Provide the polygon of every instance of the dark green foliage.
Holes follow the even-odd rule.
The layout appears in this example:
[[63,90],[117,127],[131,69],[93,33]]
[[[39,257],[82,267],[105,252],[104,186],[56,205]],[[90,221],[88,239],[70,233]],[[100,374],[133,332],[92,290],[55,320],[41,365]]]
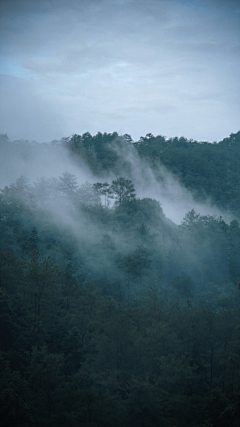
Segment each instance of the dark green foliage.
[[[1,421],[3,426],[11,424],[31,426],[54,425],[70,426],[85,425],[106,425],[129,426],[156,425],[203,426],[208,422],[217,427],[237,426],[237,414],[240,373],[239,338],[235,325],[239,320],[238,310],[211,308],[188,303],[182,306],[178,303],[164,304],[154,289],[146,296],[135,299],[128,305],[103,294],[91,284],[84,286],[78,283],[74,277],[71,264],[67,263],[63,274],[48,279],[48,300],[41,304],[44,310],[35,326],[31,314],[32,290],[30,286],[18,291],[17,287],[10,295],[3,294],[4,307],[9,306],[3,312],[4,325],[8,324],[8,347],[1,340]],[[34,274],[31,280],[34,289],[36,279]],[[31,259],[26,268],[31,271]],[[15,360],[16,355],[20,363]]]
[[126,138],[121,137],[115,132],[111,134],[103,133],[97,132],[99,133],[93,137],[90,133],[86,133],[82,135],[73,135],[66,143],[73,153],[79,155],[91,168],[95,175],[103,175],[114,168],[116,172],[120,172],[122,168],[123,164],[128,165],[121,162],[120,157],[119,159],[118,149],[120,149],[127,144],[131,145],[131,141]]
[[109,134],[105,133],[93,136],[88,133],[82,135],[75,135],[67,141],[67,145],[71,151],[85,160],[96,175],[103,175],[111,171],[120,176],[124,172],[126,176],[131,176],[131,164],[126,160],[129,155],[139,154],[141,158],[147,161],[158,176],[159,172],[159,165],[162,164],[178,178],[182,184],[192,192],[198,201],[206,201],[209,197],[221,208],[228,209],[235,214],[240,215],[240,173],[239,169],[240,131],[217,143],[191,141],[183,137],[166,139],[165,137],[148,134],[134,144],[129,135],[120,136],[116,133]]
[[135,190],[132,182],[122,177],[121,177],[116,180],[113,180],[110,189],[112,195],[113,193],[113,198],[115,198],[115,204],[120,206],[124,204],[127,204],[132,201],[135,200],[136,195],[135,194]]
[[219,207],[230,210],[239,216],[240,214],[240,174],[239,165],[240,143],[240,131],[235,134],[233,134],[218,143],[199,142],[182,138],[172,138],[168,140],[162,136],[147,135],[138,142],[134,144],[141,157],[149,160],[153,168],[158,169],[159,162],[165,165],[180,181],[185,187],[192,191],[196,198],[200,201],[205,201],[210,197]]
[[[239,427],[240,363],[239,328],[239,291],[236,286],[240,279],[240,232],[238,220],[234,219],[227,223],[220,217],[199,214],[192,210],[187,213],[179,227],[165,217],[159,202],[150,198],[137,198],[128,163],[120,159],[120,150],[136,150],[157,166],[158,156],[189,187],[193,184],[196,197],[203,200],[209,193],[221,204],[228,200],[230,209],[237,212],[237,186],[233,188],[233,193],[214,191],[224,188],[224,173],[218,176],[218,186],[213,185],[224,155],[237,151],[239,134],[234,135],[218,144],[199,144],[182,138],[169,140],[149,134],[133,147],[130,135],[98,134],[93,137],[89,133],[64,140],[75,154],[80,154],[97,174],[104,176],[105,172],[116,168],[116,178],[109,182],[98,177],[95,184],[86,183],[78,185],[76,177],[67,172],[58,178],[49,179],[41,178],[32,186],[24,176],[1,191],[0,198],[0,395],[0,426],[125,427]],[[195,169],[185,161],[185,151],[189,152],[189,163],[196,155]],[[202,173],[209,173],[209,183],[205,183]],[[214,150],[218,153],[216,162],[211,157]],[[238,172],[236,167],[234,178],[238,182]],[[210,163],[216,170],[210,173]]]

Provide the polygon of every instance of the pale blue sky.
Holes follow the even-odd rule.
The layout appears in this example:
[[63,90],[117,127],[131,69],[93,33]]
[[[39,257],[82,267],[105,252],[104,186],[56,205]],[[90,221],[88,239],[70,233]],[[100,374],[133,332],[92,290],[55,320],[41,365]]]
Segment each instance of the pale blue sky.
[[196,1],[160,0],[0,0],[0,53],[1,57],[0,74],[1,94],[0,117],[0,133],[7,133],[11,139],[25,138],[43,141],[88,131],[92,133],[117,131],[121,134],[130,133],[135,140],[149,132],[169,136],[183,136],[199,140],[219,140],[240,129],[240,78],[240,2],[236,0]]

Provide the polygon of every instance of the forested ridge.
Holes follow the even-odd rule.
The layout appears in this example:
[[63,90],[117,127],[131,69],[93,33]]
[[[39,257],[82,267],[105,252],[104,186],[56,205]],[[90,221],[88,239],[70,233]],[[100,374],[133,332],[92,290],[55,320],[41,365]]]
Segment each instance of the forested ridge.
[[[29,153],[56,152],[63,145],[79,169],[85,164],[91,170],[94,182],[80,182],[70,170],[52,178],[41,176],[32,181],[24,175],[0,189],[0,277],[1,355],[0,426],[70,426],[103,427],[107,426],[200,427],[238,427],[240,423],[240,315],[239,309],[240,245],[240,175],[239,168],[240,136],[239,132],[215,144],[201,143],[183,138],[166,138],[149,134],[134,143],[129,135],[120,136],[116,133],[92,135],[88,133],[41,145],[24,141],[10,142],[6,136],[1,137],[2,152],[16,153],[28,160]],[[203,215],[193,209],[187,212],[180,225],[176,225],[166,217],[159,201],[149,197],[139,197],[135,185],[134,162],[142,162],[150,168],[160,186],[164,183],[164,166],[187,188],[192,191],[197,201],[204,202],[211,198],[218,207],[227,210],[229,218],[209,214]]]
[[[180,181],[185,187],[192,191],[195,196],[198,200],[205,201],[210,196],[219,207],[224,208],[227,206],[236,214],[240,215],[240,171],[239,164],[240,142],[240,131],[216,143],[204,142],[199,142],[192,140],[188,140],[184,137],[167,139],[165,136],[155,136],[148,134],[137,142],[133,143],[130,135],[124,135],[124,145],[130,144],[143,159],[147,160],[152,168],[158,168],[160,162],[168,168]],[[111,145],[114,142],[121,145],[121,140],[117,133],[107,134],[103,134],[99,133],[93,137],[88,133],[81,135],[74,135],[66,141],[72,151],[77,154],[84,157],[93,170],[98,173],[111,170],[117,166],[120,172],[123,166],[120,160],[118,153]]]

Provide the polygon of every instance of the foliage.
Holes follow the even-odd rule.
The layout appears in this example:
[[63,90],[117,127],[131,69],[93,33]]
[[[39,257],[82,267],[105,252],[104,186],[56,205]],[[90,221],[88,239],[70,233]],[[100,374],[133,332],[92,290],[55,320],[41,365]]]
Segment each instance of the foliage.
[[[57,178],[47,179],[43,177],[31,184],[24,176],[2,189],[0,195],[0,376],[0,426],[13,426],[40,427],[44,426],[127,427],[159,426],[168,427],[239,427],[240,367],[239,326],[240,230],[237,219],[226,222],[220,217],[200,214],[191,209],[178,227],[166,218],[159,202],[150,198],[138,198],[128,171],[129,163],[120,159],[119,150],[136,150],[157,168],[158,158],[170,168],[202,200],[210,193],[220,205],[227,200],[233,212],[238,212],[238,188],[234,186],[231,195],[224,186],[225,172],[218,176],[218,184],[213,184],[227,152],[231,162],[228,168],[233,168],[239,140],[238,133],[216,145],[201,144],[181,138],[168,140],[149,134],[134,145],[129,135],[99,134],[93,137],[88,133],[81,136],[76,135],[63,141],[74,154],[83,156],[98,176],[94,185],[88,182],[79,184],[75,176],[67,172]],[[105,174],[115,167],[116,177],[110,182]],[[193,158],[197,159],[194,178],[190,178],[193,168],[191,163]],[[217,153],[218,163],[211,160],[212,152]],[[209,184],[204,181],[203,172],[209,173]],[[185,152],[189,153],[189,165],[185,163]],[[238,183],[238,171],[234,170],[235,178]],[[9,144],[5,136],[2,143]]]

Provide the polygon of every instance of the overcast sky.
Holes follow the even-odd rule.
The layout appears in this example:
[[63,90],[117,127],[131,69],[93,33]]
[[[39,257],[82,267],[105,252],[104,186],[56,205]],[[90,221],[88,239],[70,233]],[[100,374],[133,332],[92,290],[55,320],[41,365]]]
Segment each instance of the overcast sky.
[[135,141],[151,131],[154,135],[181,136],[198,140],[217,141],[240,129],[240,0],[166,0],[0,0],[0,60],[1,86],[0,133],[8,133],[10,139],[33,139],[39,141],[48,141],[77,133],[117,132],[121,134],[129,133]]

